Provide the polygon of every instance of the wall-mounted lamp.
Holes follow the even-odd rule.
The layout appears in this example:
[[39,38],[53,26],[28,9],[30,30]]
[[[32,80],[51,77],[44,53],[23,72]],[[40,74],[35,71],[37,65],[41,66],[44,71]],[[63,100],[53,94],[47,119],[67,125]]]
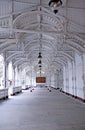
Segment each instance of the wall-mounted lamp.
[[58,14],[58,6],[59,8],[62,4],[62,1],[60,0],[50,0],[49,5],[49,7],[51,7],[53,12],[56,14],[57,12]]

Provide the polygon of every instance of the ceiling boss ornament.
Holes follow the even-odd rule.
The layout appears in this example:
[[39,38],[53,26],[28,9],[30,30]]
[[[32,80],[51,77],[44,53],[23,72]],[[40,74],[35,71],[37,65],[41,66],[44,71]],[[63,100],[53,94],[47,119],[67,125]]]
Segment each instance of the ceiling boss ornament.
[[49,8],[50,6],[52,10],[55,14],[58,13],[58,6],[59,8],[62,4],[62,1],[60,0],[50,0],[48,6],[49,4]]

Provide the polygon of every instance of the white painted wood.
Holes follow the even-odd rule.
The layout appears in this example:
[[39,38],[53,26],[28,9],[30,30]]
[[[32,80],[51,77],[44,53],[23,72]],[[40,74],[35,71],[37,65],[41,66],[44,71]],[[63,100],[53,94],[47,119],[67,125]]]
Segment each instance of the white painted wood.
[[[12,1],[8,0],[0,0],[0,54],[6,52],[6,62],[8,62],[12,61],[12,62],[14,66],[22,69],[22,71],[18,71],[15,77],[19,77],[19,82],[20,80],[20,73],[23,73],[23,69],[28,66],[29,70],[30,73],[31,71],[31,62],[32,60],[34,78],[38,69],[38,64],[37,57],[38,57],[40,41],[41,41],[42,47],[42,55],[43,59],[42,61],[43,69],[46,73],[47,78],[50,83],[46,83],[51,85],[54,87],[59,87],[63,89],[64,91],[73,95],[78,96],[82,98],[85,98],[85,92],[84,94],[85,86],[84,75],[83,71],[85,67],[85,60],[84,55],[83,57],[83,61],[80,55],[82,54],[83,56],[85,53],[85,15],[84,17],[85,11],[85,1],[83,0],[63,0],[63,4],[60,9],[59,7],[59,12],[55,15],[49,7],[48,4],[49,1],[45,0],[22,0],[24,1],[19,0],[15,1],[15,0]],[[62,74],[60,71],[59,75],[55,76],[55,69],[59,71],[61,68],[62,72]],[[15,83],[15,86],[18,86],[18,83]],[[64,87],[61,87],[63,83],[64,83]],[[28,69],[27,68],[26,73],[28,73]],[[16,80],[18,78],[15,78],[15,82]],[[31,74],[29,77],[31,78]]]

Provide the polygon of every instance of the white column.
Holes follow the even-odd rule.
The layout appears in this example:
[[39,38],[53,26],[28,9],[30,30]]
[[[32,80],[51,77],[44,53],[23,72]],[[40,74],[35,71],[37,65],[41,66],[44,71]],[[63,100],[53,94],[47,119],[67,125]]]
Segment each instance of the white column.
[[57,71],[55,74],[55,87],[58,88],[57,83],[58,79],[57,81]]
[[51,86],[50,81],[51,83],[51,77],[50,70],[47,74],[46,79],[46,86]]
[[12,78],[13,76],[12,80],[12,84],[14,88],[15,86],[15,66],[11,67],[13,68],[13,71],[12,76],[13,74]]
[[18,69],[16,65],[15,72],[15,85],[17,88],[18,84]]
[[8,86],[8,65],[5,61],[4,68],[4,87],[7,88]]
[[7,88],[8,86],[8,63],[6,61],[6,53],[4,53],[4,78],[3,76],[4,80],[4,88]]
[[32,77],[33,79],[32,74],[32,64],[31,66],[31,88],[33,86],[32,81]]
[[75,81],[74,68],[74,61],[71,62],[72,66],[72,87],[73,97],[74,95],[74,91],[75,85]]
[[83,98],[85,101],[85,54],[83,54],[82,57],[82,73],[83,85]]
[[65,74],[66,72],[66,93],[69,93],[69,75],[68,66],[68,62],[65,67],[65,72],[66,70]]
[[50,86],[53,87],[52,80],[52,71],[50,74]]
[[74,59],[74,96],[77,97],[77,93],[76,80],[76,64]]
[[21,86],[21,82],[20,75],[20,70],[21,69],[17,68],[17,79],[18,83],[17,81],[17,86]]
[[51,86],[51,70],[49,73],[49,86]]
[[64,64],[63,69],[63,91],[66,92],[66,66]]

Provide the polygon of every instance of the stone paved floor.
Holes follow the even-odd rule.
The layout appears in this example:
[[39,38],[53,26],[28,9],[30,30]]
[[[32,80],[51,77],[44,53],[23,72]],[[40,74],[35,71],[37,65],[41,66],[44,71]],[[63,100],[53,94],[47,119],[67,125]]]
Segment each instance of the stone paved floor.
[[28,90],[18,95],[10,97],[8,100],[4,101],[0,101],[0,130],[85,130],[85,104],[62,93],[61,93],[57,90],[52,90],[52,92],[50,92],[46,89],[42,88],[37,88],[32,92],[31,92]]

